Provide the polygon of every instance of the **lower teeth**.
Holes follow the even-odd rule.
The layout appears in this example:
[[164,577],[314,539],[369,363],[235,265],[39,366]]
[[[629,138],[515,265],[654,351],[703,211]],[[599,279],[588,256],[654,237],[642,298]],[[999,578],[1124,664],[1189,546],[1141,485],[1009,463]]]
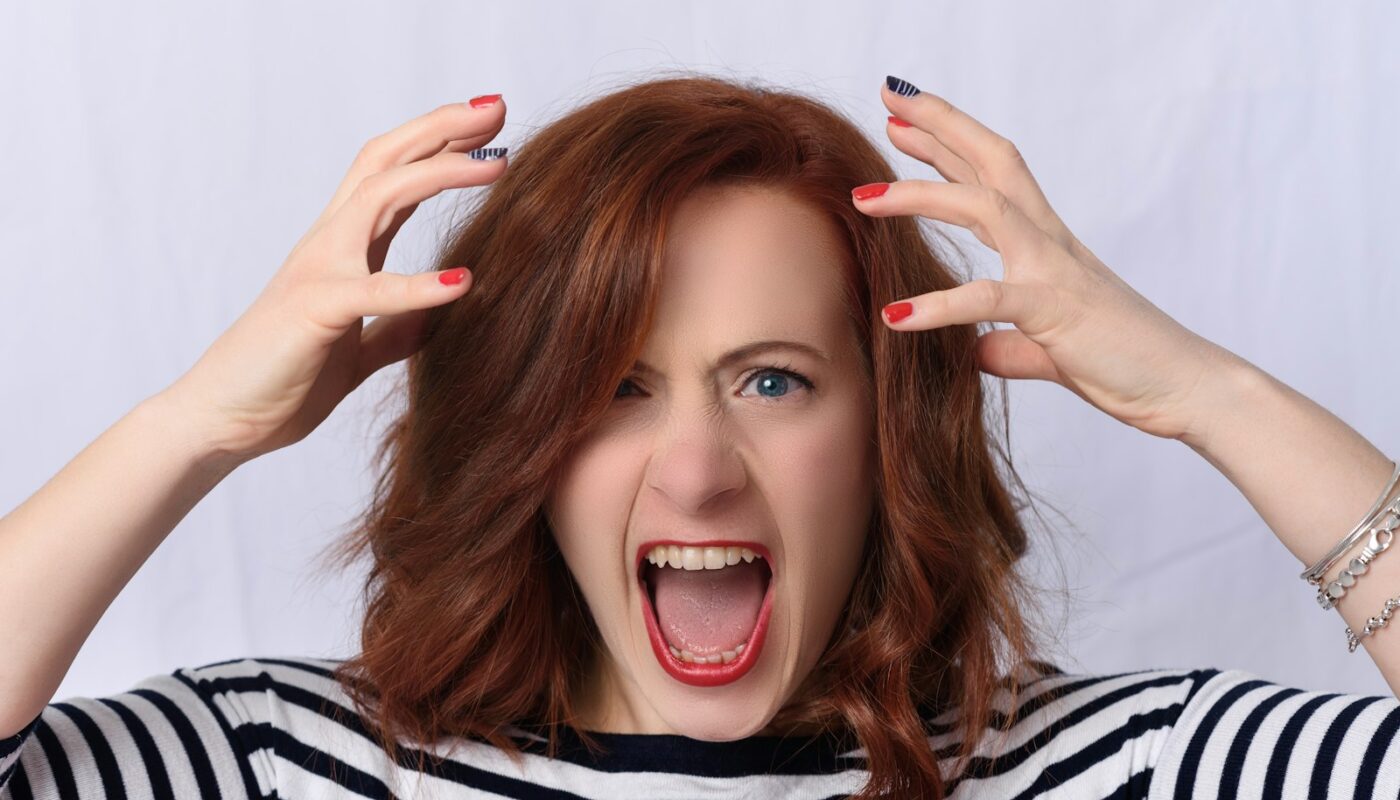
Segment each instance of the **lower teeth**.
[[741,643],[733,650],[726,650],[707,656],[697,656],[686,650],[679,650],[674,646],[668,644],[671,654],[679,660],[689,663],[703,663],[712,664],[729,663],[745,650],[745,643]]

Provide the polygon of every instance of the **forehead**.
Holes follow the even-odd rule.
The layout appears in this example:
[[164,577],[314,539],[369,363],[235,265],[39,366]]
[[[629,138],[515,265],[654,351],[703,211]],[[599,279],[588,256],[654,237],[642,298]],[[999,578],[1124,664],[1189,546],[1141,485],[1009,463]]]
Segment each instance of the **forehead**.
[[844,251],[834,222],[811,206],[780,190],[760,187],[702,187],[680,204],[668,229],[660,300],[652,336],[661,343],[716,350],[737,341],[765,338],[800,338],[832,349],[847,326],[841,291]]

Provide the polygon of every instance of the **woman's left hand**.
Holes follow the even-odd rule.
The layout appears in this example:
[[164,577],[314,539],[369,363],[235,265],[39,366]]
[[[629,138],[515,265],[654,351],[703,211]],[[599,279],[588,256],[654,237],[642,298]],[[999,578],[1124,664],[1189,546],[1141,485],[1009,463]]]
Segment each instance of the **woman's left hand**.
[[[906,179],[887,184],[866,185],[853,191],[857,208],[872,217],[916,214],[965,227],[1002,257],[1004,280],[975,279],[952,289],[913,296],[885,306],[885,321],[894,330],[911,331],[987,321],[1010,322],[1016,327],[993,330],[979,337],[976,355],[981,370],[1000,377],[1041,379],[1058,382],[1115,419],[1156,436],[1179,439],[1192,434],[1203,423],[1201,405],[1217,377],[1247,361],[1192,332],[1136,292],[1075,238],[1047,201],[1015,146],[943,99],[893,78],[880,92],[892,114],[887,133],[897,149],[934,167],[948,182]],[[903,301],[908,303],[908,315],[893,322]]]

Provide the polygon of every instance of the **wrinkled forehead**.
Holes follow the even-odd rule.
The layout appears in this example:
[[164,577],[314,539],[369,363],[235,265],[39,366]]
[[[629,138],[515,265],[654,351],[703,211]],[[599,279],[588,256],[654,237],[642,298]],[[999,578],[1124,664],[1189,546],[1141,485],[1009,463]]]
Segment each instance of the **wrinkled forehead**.
[[842,288],[845,255],[834,223],[813,207],[776,189],[726,186],[702,188],[680,204],[668,228],[659,305],[647,346],[649,353],[720,350],[736,342],[763,339],[802,339],[833,353],[849,335]]

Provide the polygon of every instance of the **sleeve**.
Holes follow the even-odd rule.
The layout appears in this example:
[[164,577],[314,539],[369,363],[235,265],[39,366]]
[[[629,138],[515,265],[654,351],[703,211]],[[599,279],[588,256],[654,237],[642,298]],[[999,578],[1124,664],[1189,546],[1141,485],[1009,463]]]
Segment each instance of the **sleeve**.
[[1153,771],[1148,798],[1221,797],[1301,797],[1396,798],[1400,793],[1400,699],[1390,696],[1332,693],[1280,686],[1245,670],[1198,669],[1177,719],[1170,730]]
[[241,697],[199,677],[198,670],[180,669],[172,673],[145,678],[125,693],[99,698],[74,697],[47,705],[21,732],[0,742],[0,800],[39,798],[228,798],[261,797],[272,794],[266,762],[252,747],[260,732],[238,728]]

